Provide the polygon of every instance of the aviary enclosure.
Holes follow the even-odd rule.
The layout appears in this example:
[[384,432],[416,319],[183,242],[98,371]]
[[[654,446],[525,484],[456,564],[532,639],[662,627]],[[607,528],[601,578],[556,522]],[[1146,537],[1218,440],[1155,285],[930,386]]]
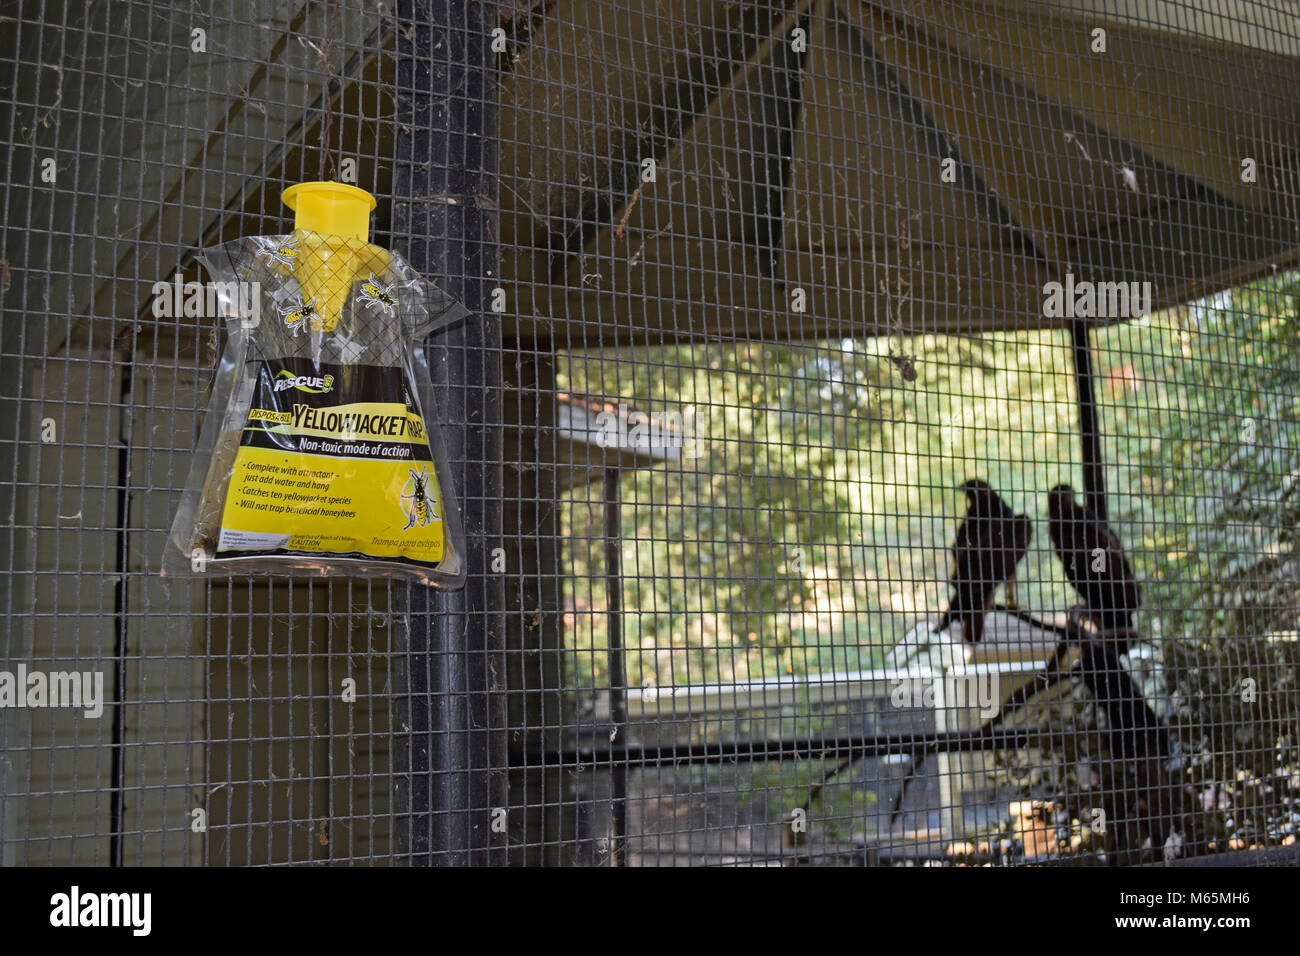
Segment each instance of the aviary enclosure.
[[[357,0],[91,4],[27,0],[5,4],[0,49],[5,167],[0,344],[0,556],[0,863],[934,865],[1296,862],[1300,807],[1300,389],[1300,22],[1292,3],[868,2],[861,0]],[[471,313],[427,338],[428,409],[441,428],[465,534],[465,587],[448,591],[352,574],[159,577],[227,327],[204,303],[161,310],[173,285],[207,281],[196,252],[236,238],[289,233],[284,187],[320,179],[358,186],[377,198],[370,233]]]

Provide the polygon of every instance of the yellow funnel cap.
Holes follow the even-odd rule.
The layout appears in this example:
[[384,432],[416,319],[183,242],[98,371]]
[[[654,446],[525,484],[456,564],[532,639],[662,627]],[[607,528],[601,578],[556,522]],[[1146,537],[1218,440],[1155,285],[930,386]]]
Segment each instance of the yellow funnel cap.
[[334,182],[304,182],[288,187],[282,194],[282,201],[295,212],[295,230],[353,237],[365,242],[369,241],[370,212],[376,207],[376,200],[371,194],[355,186]]

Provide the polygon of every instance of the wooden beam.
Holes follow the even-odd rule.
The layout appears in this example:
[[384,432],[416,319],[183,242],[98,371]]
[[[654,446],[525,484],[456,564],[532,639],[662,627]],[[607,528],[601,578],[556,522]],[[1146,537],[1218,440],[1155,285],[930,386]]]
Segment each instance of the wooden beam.
[[1240,181],[1241,158],[1271,159],[1300,142],[1300,122],[1291,106],[1300,99],[1300,74],[1293,60],[1267,52],[1195,39],[1126,22],[1108,23],[1106,54],[1090,51],[1091,33],[1098,21],[1065,9],[1040,4],[1018,7],[987,3],[912,1],[872,4],[900,20],[941,38],[945,43],[1060,106],[1235,203],[1252,208],[1265,208],[1270,197]]

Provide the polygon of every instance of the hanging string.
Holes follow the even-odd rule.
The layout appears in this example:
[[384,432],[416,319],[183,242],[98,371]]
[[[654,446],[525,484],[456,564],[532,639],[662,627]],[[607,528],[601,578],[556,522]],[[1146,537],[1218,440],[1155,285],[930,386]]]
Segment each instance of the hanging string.
[[332,87],[335,74],[334,63],[334,50],[336,41],[338,17],[338,0],[329,0],[329,11],[327,16],[325,44],[322,58],[325,66],[325,76],[323,88],[322,103],[324,113],[321,128],[320,164],[318,180],[335,179],[335,168],[331,151],[331,144],[333,120]]

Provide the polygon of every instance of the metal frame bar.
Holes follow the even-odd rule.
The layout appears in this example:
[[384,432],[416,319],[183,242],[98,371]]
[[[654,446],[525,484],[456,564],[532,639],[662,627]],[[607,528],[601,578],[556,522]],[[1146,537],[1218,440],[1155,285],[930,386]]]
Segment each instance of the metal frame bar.
[[[621,632],[622,598],[620,474],[617,467],[606,468],[604,479],[606,573],[605,585],[608,617],[608,660],[611,721],[617,734],[616,739],[628,740],[629,730],[626,682]],[[618,760],[613,768],[612,811],[613,843],[610,856],[611,865],[622,866],[626,864],[626,845],[629,768],[627,760]]]
[[[795,740],[739,741],[686,744],[584,747],[511,753],[510,760],[513,767],[591,767],[595,769],[619,762],[641,767],[659,764],[708,764],[742,760],[759,761],[832,757],[843,751],[852,751],[863,759],[924,751],[930,749],[961,753],[985,751],[1005,746],[1026,746],[1033,740],[1041,740],[1053,733],[1030,728],[1014,728],[987,733],[979,729],[957,732],[898,735],[869,735],[828,738],[812,737]],[[1070,735],[1059,731],[1062,738]]]
[[492,292],[488,277],[498,275],[495,206],[494,90],[487,42],[493,13],[480,0],[402,0],[397,6],[396,123],[393,232],[398,241],[409,241],[409,261],[475,314],[468,322],[438,334],[439,353],[431,363],[440,419],[453,424],[443,438],[462,508],[467,544],[468,579],[463,591],[435,593],[413,586],[407,591],[410,727],[407,763],[409,830],[404,848],[412,863],[448,865],[501,864],[505,859],[504,834],[494,834],[490,813],[506,802],[503,625],[504,598],[500,576],[487,571],[487,555],[500,534],[501,467],[499,325],[482,312]]
[[1071,321],[1069,329],[1078,411],[1081,459],[1083,471],[1084,491],[1088,506],[1103,521],[1108,521],[1108,513],[1100,430],[1095,397],[1094,378],[1089,326],[1085,320]]

